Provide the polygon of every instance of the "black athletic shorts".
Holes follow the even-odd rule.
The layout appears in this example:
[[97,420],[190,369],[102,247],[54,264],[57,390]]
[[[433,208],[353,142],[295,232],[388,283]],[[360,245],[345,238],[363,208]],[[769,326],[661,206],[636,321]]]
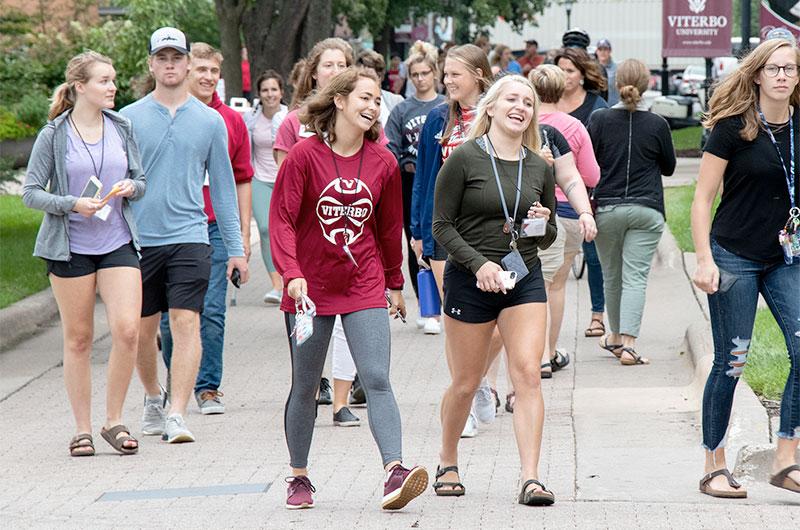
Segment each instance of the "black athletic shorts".
[[100,255],[91,255],[72,253],[69,261],[57,261],[45,259],[47,266],[47,273],[62,278],[71,278],[84,276],[96,273],[100,269],[118,267],[125,267],[140,268],[139,259],[132,243],[129,242],[108,253]]
[[205,296],[208,286],[211,264],[211,245],[200,243],[182,243],[178,244],[142,248],[141,268],[142,272],[142,317],[150,316],[171,309],[188,309],[202,313]]
[[444,277],[444,297],[443,312],[451,318],[468,323],[483,323],[495,320],[503,309],[514,306],[529,303],[543,303],[547,301],[545,286],[539,263],[512,289],[505,294],[481,291],[477,286],[476,276],[469,271],[455,265],[448,261],[445,268]]

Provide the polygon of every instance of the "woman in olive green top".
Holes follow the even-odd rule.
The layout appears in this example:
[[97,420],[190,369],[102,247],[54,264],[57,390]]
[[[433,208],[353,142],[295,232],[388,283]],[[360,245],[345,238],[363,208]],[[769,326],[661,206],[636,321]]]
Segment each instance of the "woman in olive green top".
[[433,233],[436,240],[450,254],[444,276],[444,308],[447,346],[453,353],[450,366],[452,381],[443,398],[441,408],[443,435],[435,492],[441,496],[460,496],[466,490],[458,480],[457,457],[458,442],[469,412],[473,396],[492,359],[489,350],[493,329],[498,326],[507,353],[511,380],[516,391],[514,427],[522,468],[523,485],[518,499],[521,504],[546,505],[554,503],[554,496],[538,479],[538,463],[541,445],[544,409],[540,383],[540,362],[544,347],[546,316],[546,295],[537,252],[539,248],[547,248],[556,238],[556,221],[549,216],[555,207],[553,170],[539,154],[540,139],[537,119],[538,99],[530,82],[522,76],[512,75],[503,78],[493,85],[478,106],[477,116],[468,141],[453,152],[440,170],[435,187]]

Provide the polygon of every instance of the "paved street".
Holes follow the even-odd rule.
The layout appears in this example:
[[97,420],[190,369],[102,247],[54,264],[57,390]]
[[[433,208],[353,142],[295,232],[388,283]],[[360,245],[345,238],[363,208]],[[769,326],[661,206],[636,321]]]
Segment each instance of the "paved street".
[[[502,412],[492,425],[482,425],[478,437],[461,441],[460,463],[467,494],[459,499],[436,498],[431,490],[399,513],[380,511],[383,471],[366,422],[367,409],[353,409],[365,422],[358,428],[333,428],[331,407],[320,407],[311,454],[310,476],[317,490],[315,510],[289,511],[283,508],[288,457],[283,434],[283,405],[288,391],[289,363],[282,313],[260,302],[266,287],[263,265],[253,259],[254,280],[239,293],[237,306],[229,308],[223,388],[228,412],[221,416],[202,417],[192,403],[187,420],[199,442],[172,446],[152,437],[142,437],[139,456],[118,457],[98,435],[103,418],[105,361],[110,344],[100,307],[96,320],[99,335],[94,350],[94,406],[96,458],[69,458],[66,446],[74,428],[59,366],[61,339],[57,324],[0,356],[0,528],[44,527],[309,528],[725,528],[800,528],[800,496],[765,485],[746,481],[751,496],[745,501],[719,501],[696,492],[702,469],[697,396],[690,390],[694,369],[682,346],[687,326],[702,317],[680,264],[655,263],[638,350],[654,362],[650,366],[624,367],[582,335],[589,318],[587,281],[569,280],[562,346],[572,354],[573,364],[543,383],[547,413],[540,477],[558,497],[551,509],[517,506],[519,464],[513,436],[512,415]],[[424,336],[412,326],[413,316],[408,325],[393,321],[392,381],[403,419],[405,461],[435,470],[440,434],[437,406],[448,381],[441,336]],[[129,426],[138,432],[143,390],[134,376],[124,417]],[[505,378],[501,375],[499,393],[505,395]]]

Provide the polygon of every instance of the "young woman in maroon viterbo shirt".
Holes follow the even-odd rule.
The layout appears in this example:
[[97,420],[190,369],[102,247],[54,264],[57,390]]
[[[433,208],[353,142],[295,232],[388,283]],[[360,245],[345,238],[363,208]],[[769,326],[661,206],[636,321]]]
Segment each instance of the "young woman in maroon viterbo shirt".
[[[292,363],[292,384],[285,411],[285,429],[292,467],[285,506],[290,509],[313,507],[313,487],[307,475],[307,463],[316,415],[316,389],[323,367],[336,315],[340,315],[351,352],[366,393],[371,430],[380,451],[386,475],[382,509],[400,509],[426,489],[429,477],[423,467],[402,467],[400,414],[389,380],[390,350],[389,314],[406,316],[402,291],[402,202],[400,170],[392,154],[376,142],[379,134],[380,88],[374,72],[349,67],[309,101],[300,118],[315,135],[295,145],[280,168],[271,201],[269,226],[273,260],[287,287],[281,306],[285,313]],[[307,295],[316,305],[313,335],[299,346],[292,332],[295,324],[295,302]],[[391,300],[388,313],[386,295]]]

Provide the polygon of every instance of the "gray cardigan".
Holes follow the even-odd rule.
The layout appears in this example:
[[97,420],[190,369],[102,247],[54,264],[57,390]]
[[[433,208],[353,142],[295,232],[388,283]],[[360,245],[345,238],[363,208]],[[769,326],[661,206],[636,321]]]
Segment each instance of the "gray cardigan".
[[[69,261],[71,256],[69,241],[69,215],[79,198],[68,194],[69,187],[66,169],[66,158],[68,131],[69,124],[67,118],[72,110],[67,110],[45,125],[38,135],[34,145],[27,169],[22,198],[27,207],[43,210],[45,214],[37,236],[33,255],[55,261]],[[122,214],[131,232],[133,244],[137,251],[140,249],[136,227],[129,200],[136,200],[144,195],[146,184],[138,149],[133,137],[130,120],[111,110],[102,110],[103,114],[113,121],[124,144],[128,160],[128,178],[134,182],[134,194],[129,198],[122,198]]]

